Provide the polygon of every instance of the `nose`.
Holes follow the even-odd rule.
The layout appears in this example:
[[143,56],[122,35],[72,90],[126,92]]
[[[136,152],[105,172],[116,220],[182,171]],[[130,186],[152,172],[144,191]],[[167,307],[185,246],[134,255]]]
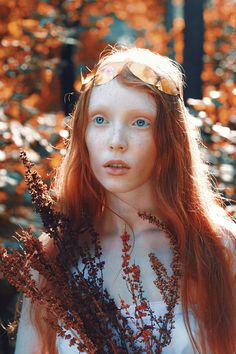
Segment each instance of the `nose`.
[[109,140],[109,148],[110,150],[123,152],[127,150],[128,144],[124,131],[122,129],[118,128],[119,129],[113,129]]

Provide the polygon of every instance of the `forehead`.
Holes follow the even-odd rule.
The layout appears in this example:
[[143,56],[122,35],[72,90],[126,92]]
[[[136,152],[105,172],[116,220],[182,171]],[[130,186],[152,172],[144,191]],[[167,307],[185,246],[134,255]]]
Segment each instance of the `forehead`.
[[120,82],[116,79],[113,80],[103,85],[95,86],[92,90],[89,103],[89,112],[101,108],[99,107],[104,107],[108,109],[116,108],[128,110],[140,110],[149,112],[156,115],[157,108],[155,100],[153,96],[147,92],[142,89],[135,87],[128,86]]

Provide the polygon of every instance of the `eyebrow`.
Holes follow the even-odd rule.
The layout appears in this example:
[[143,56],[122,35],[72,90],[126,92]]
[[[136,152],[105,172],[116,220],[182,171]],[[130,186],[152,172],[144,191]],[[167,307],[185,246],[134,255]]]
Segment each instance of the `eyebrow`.
[[94,105],[90,107],[88,107],[88,112],[89,114],[94,113],[98,111],[108,112],[109,111],[109,107],[108,107],[104,105]]
[[[135,108],[132,108],[127,110],[127,114],[136,115],[141,115],[152,117],[156,117],[157,109],[154,113],[154,111],[147,108],[147,109],[143,107],[139,107]],[[95,114],[99,112],[103,112],[109,114],[110,112],[110,108],[104,105],[93,105],[95,106],[91,106],[88,110],[88,114],[90,115]]]

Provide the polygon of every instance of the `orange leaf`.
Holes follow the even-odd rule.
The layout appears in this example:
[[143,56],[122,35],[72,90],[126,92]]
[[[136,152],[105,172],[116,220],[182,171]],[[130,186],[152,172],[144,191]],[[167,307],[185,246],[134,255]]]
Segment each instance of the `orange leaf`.
[[35,107],[38,103],[40,100],[40,96],[38,94],[34,93],[32,94],[28,97],[26,99],[22,100],[22,104],[27,107]]
[[25,29],[29,31],[32,31],[37,29],[39,25],[39,21],[34,19],[23,19],[22,24]]
[[20,38],[22,35],[23,34],[22,29],[22,20],[17,20],[10,22],[8,25],[8,30],[10,34],[14,36],[14,38]]
[[113,18],[111,17],[105,17],[97,21],[96,22],[96,26],[100,28],[109,27],[113,22]]
[[41,15],[45,16],[55,14],[55,11],[56,13],[55,7],[44,2],[43,4],[41,1],[37,7],[37,12]]
[[0,198],[1,202],[6,201],[8,198],[7,192],[6,194],[4,191],[0,191]]

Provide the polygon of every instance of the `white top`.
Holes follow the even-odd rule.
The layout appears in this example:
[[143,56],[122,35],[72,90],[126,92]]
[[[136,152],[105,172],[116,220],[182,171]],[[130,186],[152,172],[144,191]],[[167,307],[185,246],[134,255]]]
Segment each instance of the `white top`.
[[[172,339],[170,345],[164,348],[162,352],[164,354],[195,354],[188,334],[184,323],[181,304],[177,304],[175,308],[175,318],[174,328],[171,335]],[[76,348],[76,346],[69,346],[69,341],[59,336],[58,335],[57,342],[58,354],[76,354],[81,353]],[[161,302],[150,302],[150,305],[156,316],[164,315],[166,311],[166,306],[164,302],[160,301]],[[195,337],[196,333],[196,324],[193,317],[190,312],[190,322],[194,337]],[[132,304],[129,309],[130,314],[133,315],[135,307]],[[129,324],[132,329],[135,330],[135,326],[130,319],[130,323]],[[147,325],[148,316],[142,318]],[[69,331],[66,333],[70,333]]]

